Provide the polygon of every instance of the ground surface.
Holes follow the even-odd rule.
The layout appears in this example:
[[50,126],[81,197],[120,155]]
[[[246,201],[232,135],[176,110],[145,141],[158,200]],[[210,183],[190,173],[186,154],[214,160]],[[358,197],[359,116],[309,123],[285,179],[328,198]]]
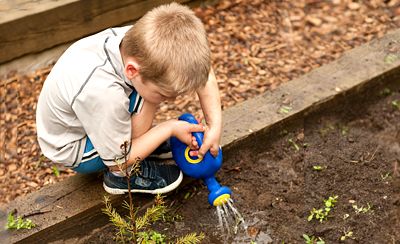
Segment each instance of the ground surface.
[[[352,231],[352,236],[346,238],[345,243],[400,243],[400,164],[400,80],[391,82],[393,86],[381,87],[341,104],[338,108],[327,110],[322,114],[309,115],[305,120],[276,132],[276,137],[265,143],[263,151],[258,153],[246,150],[240,152],[224,165],[218,176],[222,183],[233,189],[235,205],[243,215],[249,227],[246,235],[243,230],[238,236],[228,239],[227,243],[250,243],[251,238],[259,243],[303,243],[303,234],[322,238],[326,243],[340,243],[339,239]],[[159,229],[170,236],[174,236],[196,231],[206,233],[205,243],[224,243],[224,238],[217,229],[218,221],[214,207],[210,207],[207,202],[207,190],[195,183],[180,190],[180,195],[171,208],[184,219],[173,223],[162,223]],[[313,207],[317,209],[324,207],[323,200],[331,196],[338,196],[338,201],[331,211],[327,220],[321,223],[316,220],[306,221]],[[109,242],[113,232],[113,227],[109,225],[97,231],[81,242],[90,243]],[[322,170],[315,170],[312,166],[321,166]]]
[[[221,92],[223,108],[231,106],[270,89],[272,90],[281,83],[288,81],[337,58],[345,51],[375,38],[381,37],[389,30],[400,27],[400,4],[399,0],[383,1],[313,1],[308,0],[298,1],[235,1],[221,0],[216,6],[195,9],[196,14],[205,22],[212,51],[213,63]],[[36,190],[45,185],[59,181],[73,174],[71,170],[60,168],[52,168],[52,164],[42,155],[36,141],[35,122],[36,101],[45,78],[52,67],[45,67],[28,76],[19,75],[17,70],[6,74],[1,74],[0,91],[0,139],[0,204],[9,202],[19,196]],[[197,101],[190,96],[178,98],[174,103],[162,104],[156,121],[177,117],[183,110],[198,114],[199,108]]]

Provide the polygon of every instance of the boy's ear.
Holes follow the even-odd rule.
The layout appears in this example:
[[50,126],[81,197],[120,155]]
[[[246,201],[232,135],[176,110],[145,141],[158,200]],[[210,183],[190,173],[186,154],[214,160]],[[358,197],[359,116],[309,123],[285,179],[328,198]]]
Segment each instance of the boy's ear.
[[136,61],[132,59],[127,59],[124,66],[124,70],[125,74],[129,80],[133,79],[134,78],[138,75],[139,75],[139,66]]

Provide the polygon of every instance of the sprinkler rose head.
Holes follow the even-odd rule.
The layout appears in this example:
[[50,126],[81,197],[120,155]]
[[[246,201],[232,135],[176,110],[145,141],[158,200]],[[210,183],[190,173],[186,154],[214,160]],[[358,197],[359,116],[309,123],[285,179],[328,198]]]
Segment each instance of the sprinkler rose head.
[[[226,203],[230,199],[231,191],[228,187],[219,185],[214,176],[215,174],[220,168],[222,164],[222,151],[220,147],[218,157],[214,157],[209,151],[201,158],[190,156],[190,148],[175,137],[171,137],[171,146],[173,157],[177,164],[184,173],[189,176],[198,179],[203,179],[210,192],[208,200],[211,205],[218,206]],[[186,113],[179,117],[179,120],[190,122],[188,123],[199,124],[192,114]],[[201,147],[203,141],[204,133],[198,132],[193,133],[193,135],[196,139],[200,147]]]
[[219,206],[223,205],[227,203],[231,197],[231,189],[225,186],[221,186],[220,188],[215,191],[210,192],[208,198],[209,204],[215,206]]

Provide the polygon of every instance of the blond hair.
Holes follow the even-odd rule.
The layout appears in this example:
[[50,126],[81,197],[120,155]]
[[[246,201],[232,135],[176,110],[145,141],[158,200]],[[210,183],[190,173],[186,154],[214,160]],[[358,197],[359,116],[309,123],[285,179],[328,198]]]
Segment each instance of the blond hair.
[[194,91],[199,88],[204,86],[208,79],[208,75],[210,70],[210,53],[206,33],[203,25],[200,19],[195,16],[194,12],[187,7],[176,3],[172,3],[157,7],[148,12],[139,20],[135,24],[126,34],[122,41],[121,48],[124,55],[131,56],[135,58],[140,66],[139,73],[144,81],[150,81],[164,90],[174,94],[180,94]]

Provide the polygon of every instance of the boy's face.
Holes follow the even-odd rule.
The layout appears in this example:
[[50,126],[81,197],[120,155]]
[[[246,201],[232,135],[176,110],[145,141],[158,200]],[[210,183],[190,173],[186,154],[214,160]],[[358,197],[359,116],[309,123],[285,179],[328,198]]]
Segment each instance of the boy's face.
[[142,96],[144,100],[153,104],[159,104],[164,101],[169,100],[174,100],[177,96],[173,94],[170,94],[150,81],[143,81],[140,76],[137,76],[136,78],[132,80],[132,83],[135,88],[140,95],[141,96]]

